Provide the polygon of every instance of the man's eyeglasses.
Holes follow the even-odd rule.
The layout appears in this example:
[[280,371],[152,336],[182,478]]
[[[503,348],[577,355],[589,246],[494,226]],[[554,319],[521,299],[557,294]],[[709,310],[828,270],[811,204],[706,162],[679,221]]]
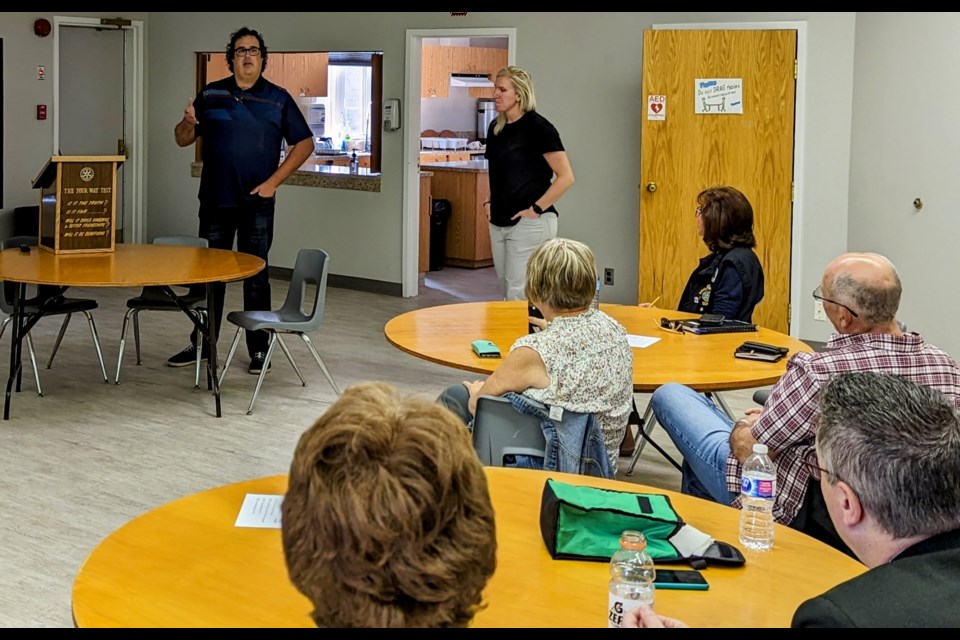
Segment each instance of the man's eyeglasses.
[[859,314],[848,306],[831,299],[826,298],[822,296],[822,285],[818,285],[816,289],[813,292],[813,298],[822,302],[828,302],[834,304],[843,308],[850,312],[853,317],[858,318]]
[[665,317],[662,317],[659,322],[659,328],[668,331],[681,334],[684,333],[684,328],[681,320],[672,320]]
[[259,56],[261,51],[259,47],[243,47],[235,49],[235,55],[238,57],[255,56],[253,57]]
[[840,481],[847,482],[839,477],[836,473],[819,466],[819,461],[817,452],[815,447],[811,447],[800,461],[807,470],[813,480],[819,481],[823,475],[831,476]]

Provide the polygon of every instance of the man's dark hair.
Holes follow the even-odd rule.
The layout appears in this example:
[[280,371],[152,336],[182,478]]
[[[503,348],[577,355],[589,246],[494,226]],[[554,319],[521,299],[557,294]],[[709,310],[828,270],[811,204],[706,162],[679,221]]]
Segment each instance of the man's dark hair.
[[257,38],[259,45],[262,61],[261,74],[266,70],[267,66],[268,56],[267,47],[262,36],[258,31],[249,29],[248,27],[241,27],[231,35],[229,44],[226,49],[226,59],[228,67],[231,73],[234,72],[234,60],[236,49],[236,42],[241,38],[247,36],[252,36]]

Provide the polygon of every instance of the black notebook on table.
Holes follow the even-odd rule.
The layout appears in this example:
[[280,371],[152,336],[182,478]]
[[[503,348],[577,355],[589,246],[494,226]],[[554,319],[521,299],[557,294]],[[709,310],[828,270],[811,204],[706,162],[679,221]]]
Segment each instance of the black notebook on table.
[[756,332],[758,329],[756,324],[749,323],[735,320],[724,320],[718,324],[711,324],[707,325],[703,324],[698,320],[687,320],[682,323],[685,331],[696,334],[738,333],[743,332]]

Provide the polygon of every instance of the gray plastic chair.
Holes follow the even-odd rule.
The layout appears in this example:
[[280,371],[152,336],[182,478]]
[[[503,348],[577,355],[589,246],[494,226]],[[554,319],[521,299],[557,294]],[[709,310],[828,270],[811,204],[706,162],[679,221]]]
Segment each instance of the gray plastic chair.
[[[115,384],[119,384],[119,379],[125,347],[128,323],[132,317],[133,323],[137,365],[141,365],[139,314],[143,311],[171,311],[182,312],[181,307],[169,297],[161,286],[144,286],[139,296],[128,299],[126,305],[128,309],[123,320],[115,378]],[[206,248],[209,244],[206,238],[184,235],[169,235],[155,237],[152,244],[201,247]],[[204,321],[206,310],[198,306],[206,301],[205,286],[194,286],[184,295],[179,298],[188,305],[200,321]],[[195,388],[199,388],[203,336],[198,331],[195,372]]]
[[[43,303],[43,316],[64,315],[60,330],[46,368],[50,369],[63,338],[71,317],[75,313],[82,313],[86,316],[105,384],[108,381],[99,340],[94,320],[90,312],[99,307],[95,299],[64,297],[61,293],[61,288],[56,286],[40,285],[37,289],[37,296],[27,300],[25,306],[25,314],[38,314]],[[31,246],[36,251],[39,239],[35,236],[15,236],[4,239],[0,245],[4,250],[25,245]],[[4,283],[2,296],[5,310],[9,309],[8,314],[13,314],[13,291],[14,283]],[[28,349],[31,353],[31,359],[34,360],[32,341],[28,336]],[[39,377],[35,375],[39,392]]]
[[505,456],[514,455],[545,456],[546,441],[538,419],[534,415],[524,414],[514,410],[509,400],[499,396],[482,395],[478,398],[473,430],[473,444],[480,460],[486,466],[503,467]]
[[[276,311],[232,311],[225,318],[238,327],[220,376],[221,385],[235,353],[241,337],[244,331],[266,330],[270,335],[270,343],[246,414],[251,414],[265,376],[268,371],[275,347],[278,343],[300,379],[302,385],[306,387],[306,382],[280,334],[296,334],[304,341],[335,393],[339,396],[340,391],[307,334],[318,329],[322,322],[324,308],[329,259],[327,252],[319,249],[301,249],[298,254],[286,298],[281,308]],[[315,286],[312,310],[308,313],[304,311],[305,288],[307,284]]]

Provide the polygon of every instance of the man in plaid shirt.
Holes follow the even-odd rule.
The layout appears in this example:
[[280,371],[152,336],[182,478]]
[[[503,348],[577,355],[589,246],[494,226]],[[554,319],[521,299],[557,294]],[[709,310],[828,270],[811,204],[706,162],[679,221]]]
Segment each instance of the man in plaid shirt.
[[[785,374],[774,387],[763,408],[748,409],[744,418],[734,423],[710,400],[685,386],[673,383],[659,387],[652,399],[654,413],[684,457],[682,492],[739,507],[741,465],[752,452],[753,443],[765,443],[777,468],[776,500],[773,513],[776,521],[806,530],[808,511],[819,509],[807,500],[810,477],[802,461],[813,447],[818,392],[829,379],[838,373],[864,371],[894,374],[945,393],[960,409],[960,366],[942,350],[924,342],[919,334],[902,332],[896,319],[902,288],[895,266],[883,256],[867,253],[847,253],[830,262],[813,296],[824,303],[824,310],[836,330],[822,353],[798,353],[791,358]],[[828,538],[836,534],[827,517],[816,524],[826,527]]]

